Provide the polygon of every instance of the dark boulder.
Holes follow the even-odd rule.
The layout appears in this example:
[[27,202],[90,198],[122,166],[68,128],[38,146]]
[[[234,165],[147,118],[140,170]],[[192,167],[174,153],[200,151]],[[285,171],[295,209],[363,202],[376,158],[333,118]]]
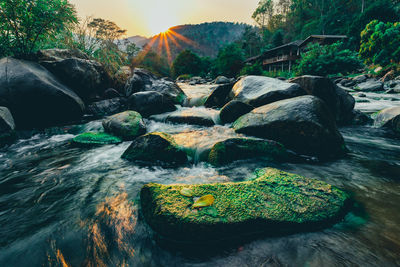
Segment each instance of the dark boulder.
[[102,124],[106,132],[112,134],[125,140],[132,140],[141,135],[146,134],[146,126],[143,120],[141,115],[137,112],[133,111],[126,111],[121,113],[111,116],[103,120]]
[[177,165],[186,163],[188,161],[186,153],[181,150],[175,142],[171,136],[165,133],[150,133],[139,137],[135,139],[121,157],[125,159],[131,161],[139,161],[151,163],[158,163],[162,165]]
[[232,89],[234,85],[234,83],[227,83],[229,84],[225,84],[217,86],[212,92],[210,96],[209,95],[206,101],[205,100],[204,106],[210,108],[220,108],[230,101],[228,96]]
[[215,125],[216,118],[218,117],[218,111],[210,109],[200,108],[183,108],[168,114],[156,116],[154,116],[151,118],[168,122],[177,123],[181,123],[195,125],[207,126],[211,126]]
[[155,91],[163,95],[164,97],[169,98],[169,100],[176,104],[182,104],[186,98],[185,94],[179,86],[174,82],[168,79],[160,78],[157,77],[153,74],[146,70],[138,68],[135,68],[131,77],[125,86],[125,90],[126,96],[130,96],[135,93],[147,91]]
[[349,119],[348,124],[353,125],[368,125],[373,123],[374,122],[372,118],[368,115],[364,113],[359,110],[353,110]]
[[232,100],[223,107],[220,112],[220,119],[223,124],[230,123],[234,122],[236,120],[243,115],[247,114],[248,113],[254,109],[253,107],[240,101],[236,100]]
[[382,91],[384,90],[384,86],[383,82],[374,80],[368,80],[368,81],[358,84],[355,89],[358,90],[368,92],[373,92]]
[[383,127],[388,128],[394,131],[395,132],[400,133],[400,106],[396,107],[393,107],[385,109],[379,112],[378,113],[375,119],[375,123],[374,123],[376,127]]
[[128,105],[130,109],[138,112],[146,117],[157,114],[174,111],[176,110],[174,103],[171,99],[158,92],[154,91],[148,91],[144,92],[141,92],[133,94],[129,97],[128,101]]
[[248,76],[239,80],[234,86],[230,94],[230,96],[232,99],[241,101],[254,107],[257,107],[281,100],[295,97],[307,94],[298,84],[285,82],[278,79],[260,76]]
[[324,159],[327,158],[336,157],[345,153],[346,149],[343,138],[339,132],[330,111],[324,102],[318,98],[313,96],[303,96],[299,97],[280,101],[260,107],[241,117],[236,121],[233,126],[236,132],[262,138],[274,140],[280,142],[286,147],[300,154],[314,156]]
[[64,84],[70,88],[86,102],[91,102],[99,96],[103,96],[105,90],[111,86],[111,78],[108,74],[103,66],[99,62],[82,58],[74,57],[69,57],[63,58],[55,56],[56,57],[49,57],[39,60],[39,63],[52,73]]
[[106,99],[116,98],[118,97],[122,97],[122,96],[117,90],[112,88],[109,88],[105,90],[104,93],[103,97]]
[[79,119],[83,116],[84,104],[80,98],[71,90],[62,84],[49,72],[43,67],[36,63],[9,58],[4,58],[0,60],[0,105],[8,107],[14,118],[18,128],[25,128],[40,127],[64,123]]
[[101,117],[110,115],[115,114],[122,111],[126,109],[127,100],[124,98],[118,97],[116,98],[108,99],[92,103],[86,107],[86,113],[93,116],[97,117]]
[[219,76],[215,79],[214,83],[217,84],[226,84],[231,82],[230,79],[226,78],[228,77],[223,76]]
[[0,147],[1,147],[14,141],[15,137],[15,128],[16,128],[14,120],[11,113],[10,112],[7,107],[0,107]]
[[41,62],[46,61],[57,61],[70,58],[77,58],[82,59],[89,60],[89,56],[80,50],[78,49],[47,49],[43,50],[39,50],[36,55],[36,59]]

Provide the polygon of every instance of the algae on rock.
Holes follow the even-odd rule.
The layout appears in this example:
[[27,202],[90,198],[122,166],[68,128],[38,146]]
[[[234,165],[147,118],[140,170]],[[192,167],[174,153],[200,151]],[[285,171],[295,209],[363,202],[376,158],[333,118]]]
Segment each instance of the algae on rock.
[[73,143],[80,145],[97,145],[116,144],[120,143],[123,141],[121,139],[112,135],[105,133],[100,133],[88,132],[79,135],[72,139]]

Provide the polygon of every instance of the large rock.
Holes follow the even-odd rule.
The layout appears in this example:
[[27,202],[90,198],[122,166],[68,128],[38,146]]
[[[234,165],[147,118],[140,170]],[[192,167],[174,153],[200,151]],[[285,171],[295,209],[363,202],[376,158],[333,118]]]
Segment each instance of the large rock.
[[105,131],[121,138],[124,140],[132,140],[141,135],[146,134],[146,126],[143,120],[141,115],[137,112],[133,111],[126,111],[121,113],[111,116],[105,119],[102,123]]
[[335,117],[337,122],[341,122],[350,116],[351,112],[354,108],[355,104],[354,98],[348,93],[334,84],[330,79],[325,77],[305,75],[293,79],[292,82],[298,84],[310,95],[316,96],[325,101],[332,113]]
[[141,92],[133,94],[129,97],[128,101],[128,105],[131,110],[134,110],[146,117],[157,114],[174,111],[177,110],[173,102],[170,98],[166,97],[160,93],[155,91],[147,91],[145,92]]
[[231,123],[233,122],[243,115],[247,114],[248,113],[254,109],[253,107],[247,104],[237,100],[232,100],[223,107],[220,112],[220,118],[221,122],[225,124],[227,123]]
[[226,78],[228,77],[223,76],[219,76],[215,79],[214,83],[217,84],[225,84],[230,83],[230,79]]
[[210,108],[220,108],[226,104],[229,100],[228,96],[234,85],[233,83],[227,83],[229,84],[225,84],[217,86],[213,91],[210,96],[209,95],[206,101],[205,100],[204,106]]
[[162,79],[158,78],[154,75],[148,71],[140,68],[135,68],[132,76],[125,86],[125,90],[126,96],[130,96],[135,93],[139,92],[150,91],[155,91],[161,94],[165,97],[169,98],[173,103],[178,104],[182,104],[186,98],[185,94],[179,86],[174,82],[167,79]]
[[282,145],[277,142],[269,140],[256,139],[250,138],[232,138],[221,142],[216,143],[211,150],[208,158],[208,162],[214,165],[218,166],[230,163],[237,160],[248,159],[256,157],[266,157],[273,160],[282,161],[288,160],[290,157],[290,155],[286,149]]
[[[275,236],[304,231],[315,231],[333,224],[343,218],[352,203],[348,194],[335,187],[324,182],[281,171],[274,169],[268,168],[257,171],[253,180],[236,183],[225,183],[186,185],[164,185],[152,183],[144,186],[140,194],[142,212],[146,221],[154,231],[165,238],[178,241],[209,244],[215,241],[238,238],[244,235],[259,236],[260,233]],[[197,197],[207,196],[208,201],[200,208],[194,208],[193,205]]]
[[4,58],[0,60],[0,105],[5,106],[9,108],[14,118],[18,128],[27,128],[47,126],[71,121],[80,119],[83,114],[84,104],[80,98],[71,90],[62,84],[49,72],[43,67],[36,63],[9,58]]
[[92,115],[96,117],[101,117],[115,114],[120,112],[126,109],[127,100],[125,98],[117,97],[116,98],[108,99],[92,103],[86,107],[86,113],[90,115]]
[[88,147],[101,145],[118,144],[122,142],[123,141],[119,138],[114,136],[106,133],[87,132],[82,134],[81,134],[72,139],[72,143],[79,146]]
[[36,55],[38,61],[42,62],[45,61],[57,61],[70,58],[77,58],[82,59],[89,60],[89,56],[80,50],[78,49],[47,49],[43,50],[39,50]]
[[364,82],[357,85],[356,88],[357,90],[369,92],[382,91],[384,90],[384,86],[383,82],[379,81],[370,80],[365,82]]
[[175,142],[171,136],[165,133],[150,133],[136,138],[122,156],[125,159],[131,161],[138,161],[150,163],[158,163],[162,165],[177,165],[186,163],[188,161],[186,153],[181,150]]
[[290,83],[282,81],[278,79],[260,76],[248,76],[239,80],[234,86],[230,95],[232,99],[241,101],[252,106],[257,107],[281,100],[295,97],[307,94],[298,84]]
[[58,79],[70,88],[86,102],[91,102],[104,94],[104,91],[111,86],[111,79],[103,66],[99,62],[85,58],[81,58],[84,56],[75,57],[73,51],[64,50],[64,53],[57,53],[52,50],[48,51],[43,51],[40,53],[55,54],[53,57],[39,57],[39,63],[42,65],[55,75]]
[[293,150],[298,153],[306,155],[316,156],[320,158],[329,158],[341,155],[346,151],[343,138],[339,132],[330,111],[324,102],[318,98],[313,96],[303,96],[299,97],[280,101],[254,109],[253,111],[239,118],[233,125],[236,132],[277,141],[281,143],[286,147]]
[[211,126],[215,125],[216,118],[218,117],[218,111],[212,109],[200,108],[184,108],[164,115],[164,114],[156,116],[151,117],[157,120],[169,122],[196,125],[207,126]]
[[14,120],[11,113],[10,112],[7,107],[0,107],[0,147],[12,142],[15,138],[15,128],[16,128]]
[[375,123],[374,123],[376,127],[384,127],[389,128],[398,133],[400,133],[400,106],[396,107],[393,107],[385,109],[379,112],[378,113],[375,119]]

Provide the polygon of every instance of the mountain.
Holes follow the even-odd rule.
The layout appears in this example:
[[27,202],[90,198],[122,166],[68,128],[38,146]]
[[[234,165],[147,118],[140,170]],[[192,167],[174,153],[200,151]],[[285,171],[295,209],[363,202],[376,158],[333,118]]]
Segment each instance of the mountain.
[[151,45],[152,49],[156,52],[160,53],[168,57],[167,47],[169,47],[170,60],[175,59],[178,54],[185,49],[189,49],[201,56],[216,57],[220,48],[239,39],[248,25],[243,23],[221,22],[212,22],[193,25],[183,25],[172,27],[165,33],[161,33],[145,40],[139,36],[129,37],[128,40],[131,40],[141,48],[145,44]]

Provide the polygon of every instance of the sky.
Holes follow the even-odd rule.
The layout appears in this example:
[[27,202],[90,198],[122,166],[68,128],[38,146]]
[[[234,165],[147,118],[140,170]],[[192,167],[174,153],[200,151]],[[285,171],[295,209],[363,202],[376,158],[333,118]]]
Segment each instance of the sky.
[[97,17],[113,21],[120,27],[127,30],[127,36],[140,35],[149,37],[164,31],[173,26],[185,24],[198,24],[204,22],[220,21],[239,22],[254,24],[251,15],[256,8],[259,0],[69,0],[76,7],[79,18],[84,18],[88,16]]

